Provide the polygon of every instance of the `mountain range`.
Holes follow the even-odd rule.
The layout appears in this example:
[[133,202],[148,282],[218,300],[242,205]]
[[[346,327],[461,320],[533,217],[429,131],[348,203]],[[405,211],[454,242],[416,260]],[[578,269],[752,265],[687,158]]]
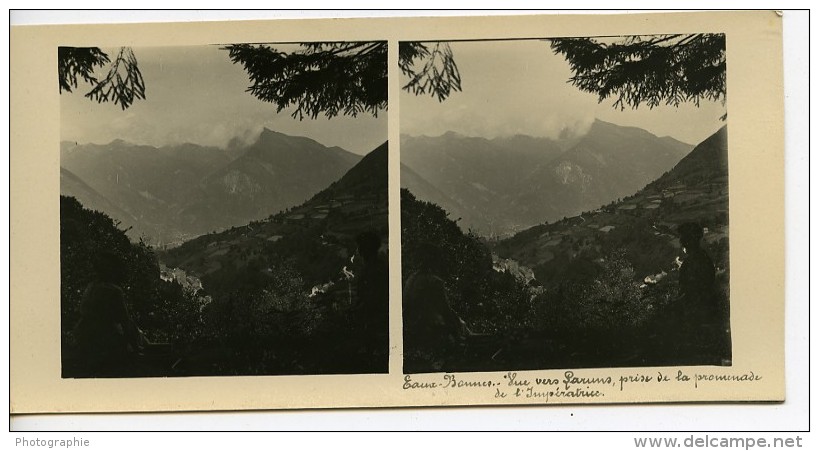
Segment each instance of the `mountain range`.
[[303,202],[341,177],[363,157],[337,147],[327,147],[309,138],[291,136],[265,129],[255,142],[243,148],[232,147],[228,150],[191,144],[157,147],[133,144],[118,139],[105,145],[61,142],[61,194],[73,196],[85,204],[99,208],[132,229],[128,232],[133,239],[141,236],[153,245],[176,244],[201,234],[247,223]]
[[[73,196],[85,205],[104,211],[128,229],[132,239],[142,238],[152,245],[175,245],[199,235],[249,223],[302,203],[339,180],[363,158],[338,147],[327,147],[309,138],[290,136],[264,128],[258,139],[249,145],[232,145],[225,149],[188,144],[154,147],[116,140],[104,145],[61,142],[61,194]],[[630,195],[672,168],[693,147],[668,137],[658,137],[644,130],[616,125],[597,120],[584,135],[554,139],[520,135],[491,139],[468,137],[451,132],[437,137],[401,137],[401,186],[410,190],[417,198],[441,205],[464,230],[471,229],[484,236],[509,236],[534,225],[570,217]]]
[[286,260],[291,267],[299,271],[307,285],[323,283],[339,275],[341,268],[352,265],[351,257],[356,249],[356,236],[363,232],[375,232],[386,244],[388,233],[387,186],[388,182],[387,171],[388,145],[384,143],[365,156],[344,175],[308,200],[267,217],[219,232],[206,234],[186,242],[178,247],[160,252],[160,259],[169,266],[178,267],[202,277],[207,287],[212,290],[222,284],[232,286],[229,282],[230,276],[248,266],[259,266],[260,261],[268,262],[272,258]]
[[451,132],[435,137],[419,137],[401,136],[402,185],[421,199],[439,204],[455,218],[461,218],[459,225],[484,235],[507,236],[536,224],[576,215],[582,211],[600,206],[633,193],[669,170],[694,147],[669,137],[658,137],[637,127],[626,127],[596,120],[585,135],[568,138],[550,139],[522,135],[491,139],[468,137]]
[[534,270],[535,277],[542,283],[565,279],[574,268],[592,267],[597,259],[621,251],[639,276],[654,280],[654,275],[669,273],[674,269],[673,261],[681,252],[677,229],[682,223],[693,222],[704,227],[704,247],[713,259],[718,273],[728,271],[728,179],[727,126],[723,126],[720,130],[699,144],[669,171],[633,194],[614,202],[550,224],[542,224],[520,232],[512,237],[493,244],[493,250],[500,258],[512,260]]

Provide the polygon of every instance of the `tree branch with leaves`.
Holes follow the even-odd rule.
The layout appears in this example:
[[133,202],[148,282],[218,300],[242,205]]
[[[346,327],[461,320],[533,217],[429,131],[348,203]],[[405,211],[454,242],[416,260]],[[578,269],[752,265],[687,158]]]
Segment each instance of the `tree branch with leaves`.
[[[452,92],[462,90],[460,73],[455,62],[453,53],[448,43],[438,42],[431,47],[427,44],[419,42],[400,42],[399,47],[399,66],[403,74],[411,80],[401,88],[415,95],[430,94],[441,102],[448,98]],[[419,69],[415,66],[423,63]]]
[[[340,114],[354,117],[364,112],[377,116],[378,112],[387,109],[387,41],[370,42],[323,42],[298,44],[299,49],[289,52],[283,52],[268,44],[238,44],[225,46],[233,63],[242,65],[250,78],[251,84],[247,90],[258,99],[276,104],[278,113],[292,105],[295,109],[291,116],[300,120],[306,117],[314,119],[323,114],[329,118]],[[411,78],[403,89],[417,95],[430,94],[443,101],[454,91],[460,91],[460,77],[449,45],[445,43],[430,45],[417,42],[401,42],[399,46],[399,65],[403,73]]]
[[239,44],[225,46],[233,63],[242,65],[250,78],[251,84],[246,90],[260,100],[276,104],[278,113],[291,106],[296,107],[291,116],[300,120],[306,117],[315,119],[322,114],[329,118],[341,114],[354,117],[363,113],[369,113],[375,116],[387,107],[387,42],[324,42],[299,44],[300,49],[287,53],[267,45]]
[[[388,46],[386,41],[368,41],[364,42],[320,42],[283,45],[263,44],[231,44],[220,48],[227,51],[231,62],[242,66],[248,75],[251,85],[245,90],[258,99],[275,104],[278,112],[294,106],[292,117],[302,120],[306,118],[316,119],[321,115],[330,118],[340,115],[356,117],[360,114],[370,114],[375,117],[388,108],[387,57]],[[59,92],[73,92],[80,80],[93,86],[92,90],[84,96],[101,103],[111,101],[125,109],[131,106],[135,100],[145,98],[145,84],[133,51],[127,47],[121,48],[113,63],[105,52],[97,48],[60,47],[58,52]],[[403,89],[416,95],[430,95],[442,101],[461,88],[461,78],[449,43],[400,42],[399,47],[399,64],[402,71],[410,79]],[[107,76],[101,80],[95,76],[95,71],[111,63]],[[295,46],[295,50],[283,51],[278,49]]]
[[676,107],[682,103],[691,102],[698,106],[702,100],[725,101],[726,87],[725,35],[721,34],[671,34],[667,35],[633,36],[608,41],[597,38],[549,38],[553,52],[566,58],[573,73],[568,82],[580,89],[597,95],[600,102],[610,97],[615,99],[614,106],[622,110],[627,106],[637,109],[642,103],[653,109],[662,103]]
[[[71,92],[78,87],[79,79],[88,84],[92,85],[92,89],[84,96],[100,103],[111,102],[118,105],[124,110],[131,106],[136,99],[146,99],[144,81],[135,56],[130,47],[121,47],[116,57],[112,63],[107,53],[96,47],[58,47],[58,66],[59,92]],[[111,63],[106,77],[101,80],[96,77],[94,73],[97,68],[102,68]]]

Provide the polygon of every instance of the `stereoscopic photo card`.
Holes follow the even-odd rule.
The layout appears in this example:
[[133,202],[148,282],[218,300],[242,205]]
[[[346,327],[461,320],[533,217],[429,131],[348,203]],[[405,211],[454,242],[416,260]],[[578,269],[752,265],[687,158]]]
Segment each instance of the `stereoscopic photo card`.
[[369,407],[784,401],[784,132],[781,18],[773,12],[704,12],[692,13],[284,20],[234,22],[19,26],[11,31],[11,413],[227,410]]

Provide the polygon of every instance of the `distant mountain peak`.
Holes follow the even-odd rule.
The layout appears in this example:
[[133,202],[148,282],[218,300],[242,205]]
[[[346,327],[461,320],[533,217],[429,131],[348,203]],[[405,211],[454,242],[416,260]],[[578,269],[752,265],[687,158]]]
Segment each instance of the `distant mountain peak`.
[[463,218],[462,225],[486,234],[513,232],[546,220],[550,221],[604,205],[622,196],[632,194],[673,167],[693,148],[673,140],[661,139],[642,129],[617,125],[597,119],[583,124],[585,134],[574,135],[581,127],[570,128],[558,139],[517,134],[492,138],[462,137],[452,131],[433,138],[407,138],[402,141],[401,163],[411,169],[435,190],[430,189],[417,180],[413,180],[423,200],[439,200]]
[[114,146],[133,146],[134,144],[130,142],[120,138],[118,138],[113,140],[107,145]]
[[265,126],[256,141],[256,145],[261,143],[265,144],[272,143],[289,146],[293,146],[297,143],[306,143],[312,146],[319,146],[323,148],[327,147],[313,139],[305,136],[291,135],[266,128]]
[[595,118],[590,127],[590,131],[600,130],[621,129],[625,129],[644,130],[637,127],[621,125]]
[[589,131],[599,132],[609,130],[619,130],[625,132],[637,133],[643,135],[687,146],[693,148],[694,145],[679,140],[668,135],[660,136],[652,132],[637,126],[625,125],[621,125],[605,121],[598,118],[595,118]]
[[247,146],[248,152],[252,155],[258,156],[263,155],[273,156],[274,155],[289,155],[296,154],[321,153],[342,154],[346,160],[352,158],[352,163],[356,162],[362,157],[338,146],[327,146],[316,140],[305,136],[290,135],[264,127],[256,141]]
[[259,135],[258,140],[261,140],[265,138],[279,137],[284,136],[288,136],[284,134],[271,129],[264,127]]
[[[60,163],[64,169],[61,181],[64,193],[74,195],[84,203],[92,203],[121,221],[127,219],[153,243],[174,242],[184,238],[245,223],[301,203],[342,176],[362,158],[337,147],[328,148],[309,138],[289,136],[266,128],[259,136],[244,136],[255,140],[251,145],[239,135],[229,150],[186,143],[158,148],[128,143],[120,139],[104,145],[93,144],[77,146],[70,142],[61,143]],[[77,178],[98,192],[98,196],[78,182]],[[114,206],[128,213],[127,217]]]

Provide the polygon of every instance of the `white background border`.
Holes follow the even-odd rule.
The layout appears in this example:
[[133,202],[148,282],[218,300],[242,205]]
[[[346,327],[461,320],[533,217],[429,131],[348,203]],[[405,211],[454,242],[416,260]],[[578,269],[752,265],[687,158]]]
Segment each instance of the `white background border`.
[[[785,11],[784,32],[786,140],[786,375],[787,403],[779,404],[669,405],[619,406],[442,408],[253,412],[81,415],[31,415],[10,417],[10,430],[374,430],[592,430],[625,431],[746,430],[750,431],[803,430],[808,429],[808,269],[809,253],[805,242],[809,235],[807,208],[809,179],[808,164],[809,97],[808,62],[808,12]],[[498,11],[482,12],[450,11],[445,12],[323,11],[176,11],[102,12],[74,11],[52,12],[15,11],[10,14],[10,24],[182,21],[325,17],[374,17],[393,16],[518,14],[523,12]],[[209,449],[221,441],[210,435],[200,436]],[[142,435],[139,440],[143,447],[153,440]],[[283,444],[269,443],[271,449]],[[483,445],[490,445],[495,440],[486,440]],[[167,444],[166,434],[160,441]],[[540,444],[551,447],[558,443]]]

